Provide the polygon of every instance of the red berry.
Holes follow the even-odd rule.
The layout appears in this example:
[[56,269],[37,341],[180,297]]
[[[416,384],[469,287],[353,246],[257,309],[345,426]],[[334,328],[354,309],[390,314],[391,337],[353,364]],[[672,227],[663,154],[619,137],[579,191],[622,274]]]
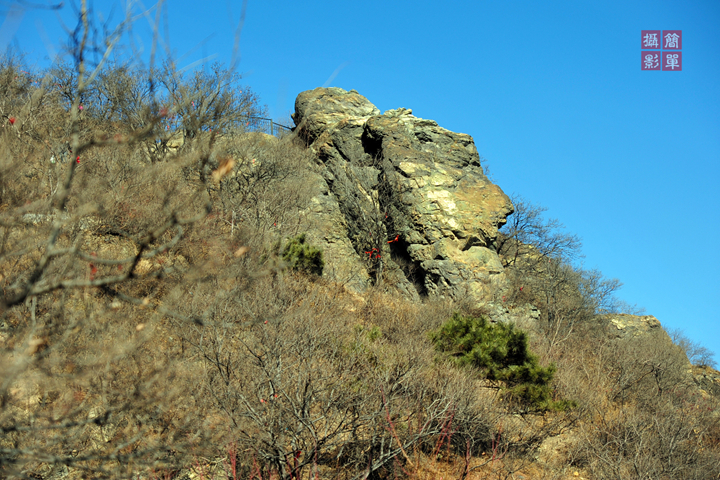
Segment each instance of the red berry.
[[9,119],[8,119],[11,125],[15,125],[14,124],[16,120],[15,117],[9,117]]

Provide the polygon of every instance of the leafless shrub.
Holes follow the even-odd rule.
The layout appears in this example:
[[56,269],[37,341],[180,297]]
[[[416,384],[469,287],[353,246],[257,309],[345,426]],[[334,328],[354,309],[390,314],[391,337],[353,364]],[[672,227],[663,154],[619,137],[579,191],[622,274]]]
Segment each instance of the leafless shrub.
[[207,400],[207,408],[227,418],[227,425],[242,454],[238,459],[247,469],[254,461],[265,471],[271,471],[283,478],[296,478],[304,471],[311,475],[328,468],[348,478],[359,478],[366,473],[389,469],[397,459],[409,467],[417,463],[414,456],[427,450],[445,432],[448,442],[450,425],[463,447],[481,445],[487,440],[489,425],[482,404],[478,403],[474,385],[462,374],[433,366],[432,349],[397,333],[392,340],[354,323],[356,307],[344,295],[332,294],[332,287],[308,283],[301,277],[283,275],[259,280],[242,292],[242,297],[231,295],[221,302],[211,304],[199,303],[193,307],[209,313],[203,331],[187,325],[182,338],[199,353],[209,373],[202,385],[202,394]]
[[571,261],[579,256],[581,245],[580,239],[576,236],[563,232],[563,225],[556,219],[545,220],[543,213],[548,209],[532,204],[520,196],[514,195],[511,200],[515,211],[509,218],[507,223],[502,227],[495,246],[505,266],[516,266],[526,272],[546,270],[543,264],[545,258],[559,259],[566,263]]
[[[207,431],[196,416],[188,415],[193,404],[182,385],[198,383],[192,370],[183,369],[171,332],[166,331],[168,316],[186,322],[202,324],[202,318],[188,318],[164,304],[214,266],[203,261],[194,267],[175,250],[195,223],[204,219],[213,206],[205,184],[181,182],[184,169],[197,164],[193,155],[148,167],[133,154],[137,145],[155,134],[169,113],[155,107],[152,96],[135,104],[127,103],[137,87],[125,70],[104,70],[104,60],[89,67],[84,55],[90,46],[87,7],[82,1],[72,67],[60,67],[41,80],[17,76],[17,64],[7,61],[0,66],[0,80],[5,81],[0,106],[8,110],[3,121],[0,163],[0,319],[3,329],[0,341],[0,470],[4,477],[25,477],[69,468],[83,477],[125,477],[147,469],[172,468],[205,438]],[[114,126],[101,116],[102,105],[128,128],[123,134],[111,135]],[[235,259],[231,253],[223,258],[230,272]],[[122,33],[122,25],[104,45],[113,45],[114,37]],[[207,256],[225,253],[218,247]]]
[[579,430],[580,438],[570,452],[573,462],[599,478],[640,478],[696,479],[715,478],[720,467],[720,451],[712,440],[719,421],[714,412],[717,407],[716,400],[703,396],[695,389],[687,371],[688,364],[681,350],[659,337],[647,334],[632,339],[610,340],[606,337],[599,343],[591,337],[585,346],[576,341],[569,360],[576,365],[575,374],[567,369],[563,388],[587,389],[594,394],[578,395],[581,407],[577,413],[583,420]]
[[690,362],[694,365],[701,366],[709,366],[715,368],[717,367],[717,363],[714,359],[714,353],[699,343],[690,339],[679,329],[671,329],[667,331],[673,342],[681,348],[685,353]]
[[251,133],[238,136],[232,136],[221,141],[217,156],[220,162],[232,160],[234,167],[220,182],[209,185],[210,193],[220,206],[223,221],[249,242],[251,237],[255,248],[271,244],[278,239],[299,234],[304,218],[303,210],[306,208],[312,194],[311,184],[308,180],[311,162],[308,152],[296,145],[292,138],[278,139],[259,133]]
[[[708,443],[709,437],[717,427],[718,419],[709,412],[713,409],[707,400],[687,396],[680,405],[668,398],[658,398],[653,409],[642,409],[625,404],[619,410],[601,411],[591,424],[582,429],[583,437],[574,453],[574,462],[587,468],[595,477],[617,479],[624,478],[713,479],[720,471],[720,451]],[[682,395],[681,390],[673,392]]]
[[503,302],[512,305],[532,304],[540,310],[541,316],[535,327],[546,344],[542,347],[551,359],[554,350],[569,339],[579,327],[592,323],[596,315],[620,311],[636,314],[642,313],[642,309],[627,304],[615,297],[622,284],[618,279],[607,279],[597,270],[586,270],[573,262],[580,257],[580,242],[577,236],[564,233],[561,224],[555,220],[545,220],[542,213],[547,209],[531,204],[526,200],[516,196],[512,198],[516,210],[501,231],[496,244],[497,250],[506,268],[510,287],[506,292],[498,293],[503,296]]

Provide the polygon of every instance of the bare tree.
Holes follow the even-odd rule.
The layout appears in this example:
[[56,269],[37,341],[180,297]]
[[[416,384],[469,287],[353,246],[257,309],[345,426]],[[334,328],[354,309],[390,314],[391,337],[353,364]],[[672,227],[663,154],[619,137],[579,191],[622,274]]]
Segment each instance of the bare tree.
[[[131,155],[117,155],[118,149],[129,151],[139,142],[153,135],[169,112],[143,110],[144,120],[126,135],[111,135],[96,127],[100,120],[87,114],[87,102],[114,103],[136,110],[121,93],[132,93],[130,80],[115,72],[103,77],[107,60],[131,19],[126,18],[97,45],[92,43],[92,28],[85,0],[78,9],[79,22],[71,40],[73,68],[61,68],[56,76],[49,75],[37,85],[19,84],[13,62],[3,63],[0,78],[15,77],[1,93],[0,105],[6,108],[0,154],[0,365],[0,469],[3,476],[25,477],[72,468],[87,471],[89,476],[129,476],[132,472],[175,464],[172,454],[194,443],[183,436],[188,430],[202,432],[191,417],[174,418],[187,400],[174,381],[187,375],[169,353],[161,356],[154,352],[164,316],[202,325],[202,317],[186,317],[163,304],[163,299],[190,271],[186,262],[167,264],[169,250],[178,247],[194,224],[206,218],[212,207],[205,185],[180,184],[182,166],[196,164],[194,159],[148,168]],[[57,120],[64,147],[49,150],[59,154],[50,158],[43,136],[55,137],[48,120]],[[102,53],[92,65],[86,57],[97,51]],[[132,122],[131,114],[120,114],[119,121]],[[48,190],[25,186],[46,184]],[[96,90],[99,81],[107,89]],[[67,151],[64,161],[58,150]],[[52,77],[61,82],[50,85]]]
[[688,359],[693,365],[702,366],[709,366],[717,369],[717,363],[714,358],[715,353],[703,346],[700,342],[694,341],[687,337],[681,329],[668,329],[667,331],[673,342],[681,348],[686,354]]
[[514,212],[509,218],[507,223],[501,228],[495,247],[503,262],[504,266],[520,266],[531,271],[538,268],[542,269],[542,258],[546,257],[569,262],[577,258],[580,254],[581,242],[577,236],[562,232],[563,226],[557,219],[545,219],[543,214],[548,209],[532,204],[518,195],[513,195],[511,199],[514,207]]
[[188,74],[178,71],[173,63],[167,63],[159,80],[167,93],[167,101],[172,103],[173,114],[188,140],[195,138],[203,131],[214,131],[218,133],[230,133],[244,130],[251,117],[265,115],[267,109],[259,105],[257,96],[248,88],[243,88],[239,85],[240,75],[218,64],[214,64],[209,72],[199,70]]
[[713,412],[717,407],[717,400],[703,395],[695,389],[685,372],[686,361],[679,350],[651,336],[626,340],[610,343],[604,357],[606,373],[596,378],[603,383],[602,395],[593,408],[593,424],[580,429],[580,439],[571,454],[576,465],[584,466],[595,476],[614,479],[629,478],[709,479],[716,477],[720,469],[720,457],[717,452],[719,420]]

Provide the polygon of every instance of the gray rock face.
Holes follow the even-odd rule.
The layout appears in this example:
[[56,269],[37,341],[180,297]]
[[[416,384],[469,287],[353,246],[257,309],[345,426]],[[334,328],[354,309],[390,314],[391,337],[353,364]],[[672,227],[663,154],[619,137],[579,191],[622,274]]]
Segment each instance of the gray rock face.
[[[359,93],[336,88],[320,88],[302,93],[297,97],[294,119],[299,134],[318,155],[319,171],[327,186],[327,196],[335,202],[356,257],[360,259],[365,273],[358,272],[358,276],[395,285],[407,297],[414,298],[424,294],[459,298],[469,295],[480,300],[486,295],[489,285],[504,280],[503,269],[496,253],[490,248],[498,230],[513,209],[509,198],[484,175],[473,139],[469,135],[451,132],[438,126],[436,122],[415,117],[409,109],[390,110],[381,115],[378,109]],[[329,258],[325,260],[330,264],[347,264],[347,259]]]

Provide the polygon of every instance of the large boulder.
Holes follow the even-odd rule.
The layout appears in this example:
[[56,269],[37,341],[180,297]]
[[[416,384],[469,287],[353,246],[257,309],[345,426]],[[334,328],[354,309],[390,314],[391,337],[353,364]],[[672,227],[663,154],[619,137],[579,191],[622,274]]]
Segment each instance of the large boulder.
[[610,314],[603,317],[611,326],[611,330],[617,338],[621,338],[636,337],[640,335],[653,335],[658,336],[659,340],[666,342],[671,342],[669,335],[663,329],[659,320],[655,317],[651,315],[640,316],[627,314]]
[[[362,261],[362,272],[356,272],[356,277],[394,285],[405,297],[416,298],[420,295],[485,298],[489,286],[503,279],[503,268],[492,245],[499,228],[512,211],[512,205],[508,197],[484,175],[477,150],[471,136],[442,129],[436,122],[415,117],[409,109],[390,110],[381,115],[379,110],[359,93],[338,88],[319,88],[299,94],[296,101],[295,130],[317,154],[319,171],[327,186],[324,202],[336,202],[355,255]],[[347,258],[335,260],[347,266]],[[325,259],[332,266],[333,258]]]

